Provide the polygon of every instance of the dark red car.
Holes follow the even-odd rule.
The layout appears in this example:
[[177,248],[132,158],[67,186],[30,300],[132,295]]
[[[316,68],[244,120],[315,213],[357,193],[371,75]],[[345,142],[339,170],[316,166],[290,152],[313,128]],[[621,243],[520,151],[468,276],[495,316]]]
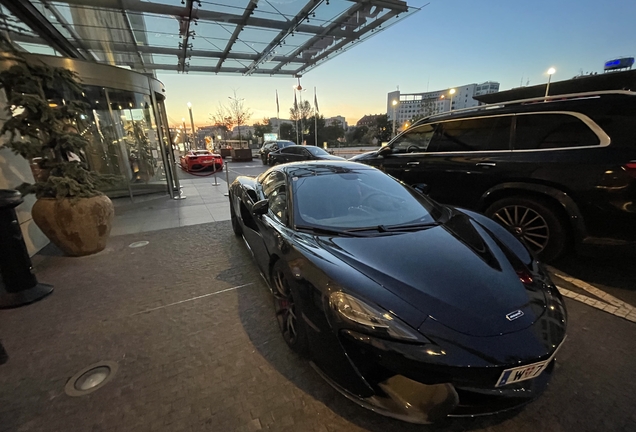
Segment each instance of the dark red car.
[[190,150],[185,155],[180,157],[180,163],[182,168],[186,171],[201,171],[207,169],[215,170],[222,169],[223,165],[222,157],[207,150]]

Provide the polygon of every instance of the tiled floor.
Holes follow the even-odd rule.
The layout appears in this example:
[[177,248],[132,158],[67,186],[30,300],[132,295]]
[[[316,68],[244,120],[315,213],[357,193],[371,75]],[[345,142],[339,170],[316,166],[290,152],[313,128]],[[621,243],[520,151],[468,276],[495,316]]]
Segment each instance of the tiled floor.
[[227,191],[227,184],[220,174],[216,179],[217,186],[214,186],[215,181],[213,176],[196,179],[181,179],[182,193],[187,198],[179,200],[173,200],[167,194],[136,197],[132,203],[129,198],[121,198],[113,200],[115,207],[115,218],[110,236],[131,234],[212,222],[230,220],[228,197],[224,195]]

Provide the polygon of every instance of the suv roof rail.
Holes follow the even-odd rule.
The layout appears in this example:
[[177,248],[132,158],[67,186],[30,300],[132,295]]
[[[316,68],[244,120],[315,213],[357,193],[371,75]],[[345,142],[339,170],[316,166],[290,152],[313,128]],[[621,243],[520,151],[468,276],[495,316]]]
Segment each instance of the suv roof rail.
[[600,91],[595,91],[554,95],[514,100],[476,106],[435,114],[421,119],[413,124],[417,124],[426,119],[431,119],[443,116],[449,116],[458,113],[464,113],[474,111],[479,111],[489,109],[501,108],[510,105],[516,105],[528,103],[545,102],[568,99],[580,99],[612,95],[619,95],[636,96],[636,92],[628,90],[598,90]]

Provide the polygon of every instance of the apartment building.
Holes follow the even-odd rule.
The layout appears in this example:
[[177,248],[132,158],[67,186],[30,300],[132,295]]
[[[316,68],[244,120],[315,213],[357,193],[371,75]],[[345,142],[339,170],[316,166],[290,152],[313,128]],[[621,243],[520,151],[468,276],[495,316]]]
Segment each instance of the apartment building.
[[497,82],[490,81],[479,84],[469,84],[446,89],[428,92],[414,93],[401,93],[399,90],[387,93],[387,115],[390,122],[395,117],[398,130],[401,129],[405,123],[417,116],[427,116],[451,110],[467,108],[482,104],[473,97],[476,96],[498,92],[500,84]]

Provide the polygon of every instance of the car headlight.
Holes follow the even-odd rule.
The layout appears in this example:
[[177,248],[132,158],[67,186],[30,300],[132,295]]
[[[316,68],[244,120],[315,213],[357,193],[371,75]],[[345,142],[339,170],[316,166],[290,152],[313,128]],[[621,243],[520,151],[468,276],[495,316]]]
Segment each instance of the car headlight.
[[421,335],[387,311],[382,310],[378,307],[370,305],[359,299],[343,292],[338,291],[330,294],[329,303],[331,308],[335,313],[335,318],[341,322],[352,324],[357,328],[377,336],[391,339],[395,339],[413,342],[426,342],[426,339]]

